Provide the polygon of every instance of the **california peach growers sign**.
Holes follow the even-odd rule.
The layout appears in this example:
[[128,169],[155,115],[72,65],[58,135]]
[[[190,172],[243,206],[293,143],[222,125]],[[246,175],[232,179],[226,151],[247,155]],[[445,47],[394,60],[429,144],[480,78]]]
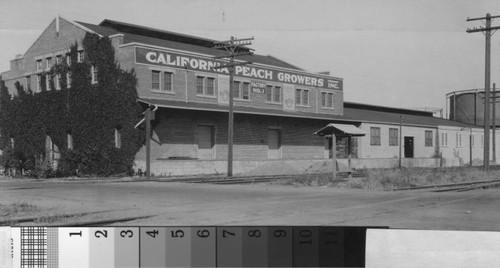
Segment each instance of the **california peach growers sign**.
[[[139,63],[151,65],[164,66],[208,72],[217,73],[225,73],[229,74],[229,70],[226,68],[213,69],[213,67],[226,64],[226,61],[212,59],[209,57],[196,56],[163,50],[158,50],[141,47],[135,47],[135,57],[136,63]],[[271,81],[292,84],[314,87],[326,88],[342,90],[342,80],[338,78],[316,75],[308,73],[302,73],[290,71],[284,71],[276,69],[265,68],[251,64],[248,65],[235,67],[235,75],[237,76]]]

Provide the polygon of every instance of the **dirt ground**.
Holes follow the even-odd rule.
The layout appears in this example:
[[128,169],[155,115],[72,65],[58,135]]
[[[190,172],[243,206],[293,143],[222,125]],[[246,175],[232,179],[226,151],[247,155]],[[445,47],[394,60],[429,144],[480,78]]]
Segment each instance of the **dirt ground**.
[[[464,192],[438,193],[421,191],[417,192],[400,192],[334,188],[330,187],[302,187],[275,185],[264,183],[249,185],[222,185],[200,184],[160,181],[142,181],[127,179],[109,181],[12,179],[4,177],[0,179],[0,203],[4,207],[14,203],[24,203],[38,206],[40,210],[14,214],[0,213],[0,225],[24,225],[57,226],[70,225],[153,226],[232,225],[317,225],[340,226],[387,226],[391,228],[450,230],[467,230],[500,231],[500,214],[498,210],[500,203],[500,188]],[[18,222],[9,222],[21,218],[37,219]]]

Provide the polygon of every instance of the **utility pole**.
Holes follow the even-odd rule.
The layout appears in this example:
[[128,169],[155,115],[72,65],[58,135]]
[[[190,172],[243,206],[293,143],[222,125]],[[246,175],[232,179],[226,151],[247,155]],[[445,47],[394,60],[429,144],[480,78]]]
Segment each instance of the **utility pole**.
[[221,42],[214,43],[214,48],[219,49],[223,49],[228,53],[220,56],[215,56],[214,59],[229,58],[229,63],[213,67],[213,69],[219,69],[228,68],[229,72],[230,79],[229,84],[229,100],[228,123],[228,150],[227,177],[233,177],[233,122],[234,114],[233,109],[234,89],[233,89],[235,66],[242,65],[250,64],[252,62],[239,62],[235,63],[234,60],[235,57],[245,55],[253,55],[253,49],[247,48],[246,45],[252,45],[251,41],[255,39],[253,38],[236,39],[232,35],[230,40]]
[[496,121],[496,114],[495,116],[496,110],[496,87],[495,83],[493,83],[492,100],[493,98],[492,107],[492,159],[493,163],[496,163],[496,124],[495,119]]
[[500,27],[491,27],[491,22],[493,18],[498,18],[499,16],[492,16],[488,12],[485,17],[475,18],[468,18],[467,21],[485,20],[485,27],[474,28],[466,30],[467,33],[480,32],[484,32],[486,38],[485,47],[485,94],[484,117],[484,156],[483,154],[484,169],[487,170],[489,169],[489,151],[490,123],[490,104],[491,106],[490,97],[490,77],[491,55],[491,42],[492,30],[497,31]]

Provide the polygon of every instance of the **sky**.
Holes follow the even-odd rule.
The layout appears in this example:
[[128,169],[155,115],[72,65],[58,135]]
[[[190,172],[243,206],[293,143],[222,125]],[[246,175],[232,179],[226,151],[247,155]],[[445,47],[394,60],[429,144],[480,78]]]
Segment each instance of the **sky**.
[[[108,19],[218,40],[226,40],[233,36],[240,38],[255,37],[252,46],[257,54],[273,56],[311,72],[330,71],[331,75],[344,79],[344,101],[400,108],[430,107],[446,109],[446,94],[453,91],[481,88],[485,87],[485,37],[483,33],[465,33],[468,27],[484,26],[481,21],[467,22],[467,18],[484,17],[488,12],[494,15],[500,15],[500,3],[496,0],[279,0],[148,0],[48,0],[44,1],[12,0],[0,0],[0,72],[8,71],[10,60],[14,59],[16,54],[23,54],[57,15],[72,20],[98,24],[104,19]],[[492,36],[491,82],[500,84],[500,32]],[[500,26],[500,17],[492,22],[492,26]]]

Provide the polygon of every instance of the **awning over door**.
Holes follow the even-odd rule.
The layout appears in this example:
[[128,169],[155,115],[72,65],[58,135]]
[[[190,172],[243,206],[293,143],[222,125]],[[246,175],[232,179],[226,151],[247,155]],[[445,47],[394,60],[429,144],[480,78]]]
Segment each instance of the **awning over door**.
[[313,133],[315,135],[323,136],[327,135],[331,135],[333,133],[337,136],[349,136],[353,137],[360,136],[365,136],[366,134],[364,131],[357,127],[353,125],[347,124],[339,124],[331,123],[319,130]]

